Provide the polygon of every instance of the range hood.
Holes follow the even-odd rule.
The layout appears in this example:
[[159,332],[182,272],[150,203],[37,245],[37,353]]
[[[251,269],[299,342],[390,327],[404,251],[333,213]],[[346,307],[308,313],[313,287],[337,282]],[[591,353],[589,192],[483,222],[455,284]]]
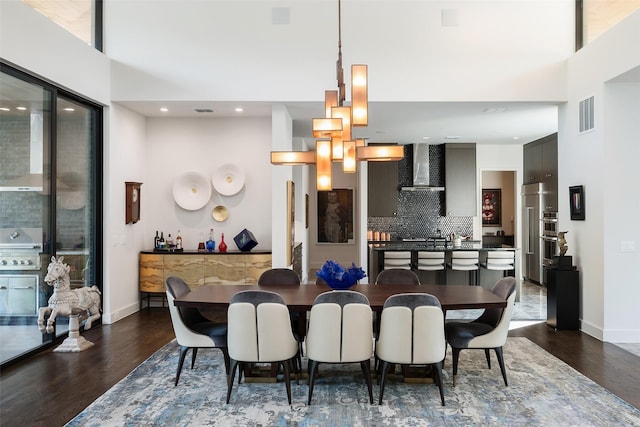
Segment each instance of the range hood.
[[401,191],[444,191],[444,187],[434,186],[430,186],[429,159],[429,144],[425,143],[417,143],[412,145],[413,151],[413,165],[412,174],[413,180],[411,186],[407,186],[401,187]]
[[0,175],[0,191],[32,191],[43,192],[43,167],[44,145],[44,138],[43,117],[41,112],[33,112],[30,117],[29,159],[19,159],[17,162],[22,173],[21,175],[13,179]]

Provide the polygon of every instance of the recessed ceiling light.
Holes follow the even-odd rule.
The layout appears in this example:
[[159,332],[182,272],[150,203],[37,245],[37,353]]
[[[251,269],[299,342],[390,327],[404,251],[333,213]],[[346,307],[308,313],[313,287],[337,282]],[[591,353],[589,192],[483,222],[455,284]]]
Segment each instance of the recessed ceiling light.
[[0,111],[10,111],[10,108],[4,107],[0,107]]
[[164,112],[168,112],[168,108],[164,107],[163,107],[159,109],[161,110],[159,111]]
[[422,139],[427,140],[431,138],[428,136],[423,136]]
[[237,112],[243,112],[243,108],[241,107],[236,107],[235,110]]
[[514,140],[518,140],[520,138],[518,136],[514,136],[513,138]]
[[66,107],[65,109],[64,107],[64,111],[71,112],[75,111],[75,109],[70,107]]
[[461,136],[445,136],[444,139],[450,140],[454,140],[461,139]]
[[21,107],[16,107],[17,110],[24,111],[28,109],[25,107],[19,106]]

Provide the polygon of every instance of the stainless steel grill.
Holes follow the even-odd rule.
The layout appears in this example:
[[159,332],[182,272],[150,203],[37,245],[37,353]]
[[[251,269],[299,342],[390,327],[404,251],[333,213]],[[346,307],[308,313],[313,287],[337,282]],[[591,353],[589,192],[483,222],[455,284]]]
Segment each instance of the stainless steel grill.
[[42,228],[2,228],[0,231],[0,271],[25,271],[40,270],[41,266],[40,255],[43,247],[42,238]]

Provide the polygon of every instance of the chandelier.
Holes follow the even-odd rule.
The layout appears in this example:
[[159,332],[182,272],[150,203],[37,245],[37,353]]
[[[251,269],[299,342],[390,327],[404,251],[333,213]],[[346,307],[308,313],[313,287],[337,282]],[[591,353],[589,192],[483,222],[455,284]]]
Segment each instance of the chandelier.
[[313,138],[316,138],[315,151],[271,151],[271,163],[275,165],[316,165],[316,182],[317,190],[332,190],[332,162],[342,162],[344,173],[356,173],[358,161],[398,161],[404,157],[403,145],[367,145],[365,139],[352,139],[352,127],[366,127],[368,123],[368,67],[363,64],[355,64],[351,66],[351,103],[345,106],[346,96],[346,87],[342,62],[341,35],[341,0],[338,0],[338,57],[336,65],[337,90],[325,90],[325,117],[312,119]]

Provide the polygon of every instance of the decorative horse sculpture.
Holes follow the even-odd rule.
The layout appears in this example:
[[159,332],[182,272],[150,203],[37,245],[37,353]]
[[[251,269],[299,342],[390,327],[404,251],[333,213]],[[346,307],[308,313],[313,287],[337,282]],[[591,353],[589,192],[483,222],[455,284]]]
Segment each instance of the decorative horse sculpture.
[[[71,291],[69,274],[70,268],[67,264],[63,263],[64,257],[60,256],[57,260],[53,255],[44,280],[49,286],[53,286],[54,290],[53,295],[49,298],[48,307],[39,307],[38,325],[41,332],[45,332],[44,316],[49,315],[46,327],[46,332],[51,334],[54,330],[54,323],[57,315],[68,316],[74,316],[74,323],[79,322],[79,317],[87,319],[85,325],[85,330],[91,328],[92,322],[100,318],[100,297],[101,293],[95,285],[91,287],[82,287]],[[73,331],[71,321],[70,323],[70,338]]]

